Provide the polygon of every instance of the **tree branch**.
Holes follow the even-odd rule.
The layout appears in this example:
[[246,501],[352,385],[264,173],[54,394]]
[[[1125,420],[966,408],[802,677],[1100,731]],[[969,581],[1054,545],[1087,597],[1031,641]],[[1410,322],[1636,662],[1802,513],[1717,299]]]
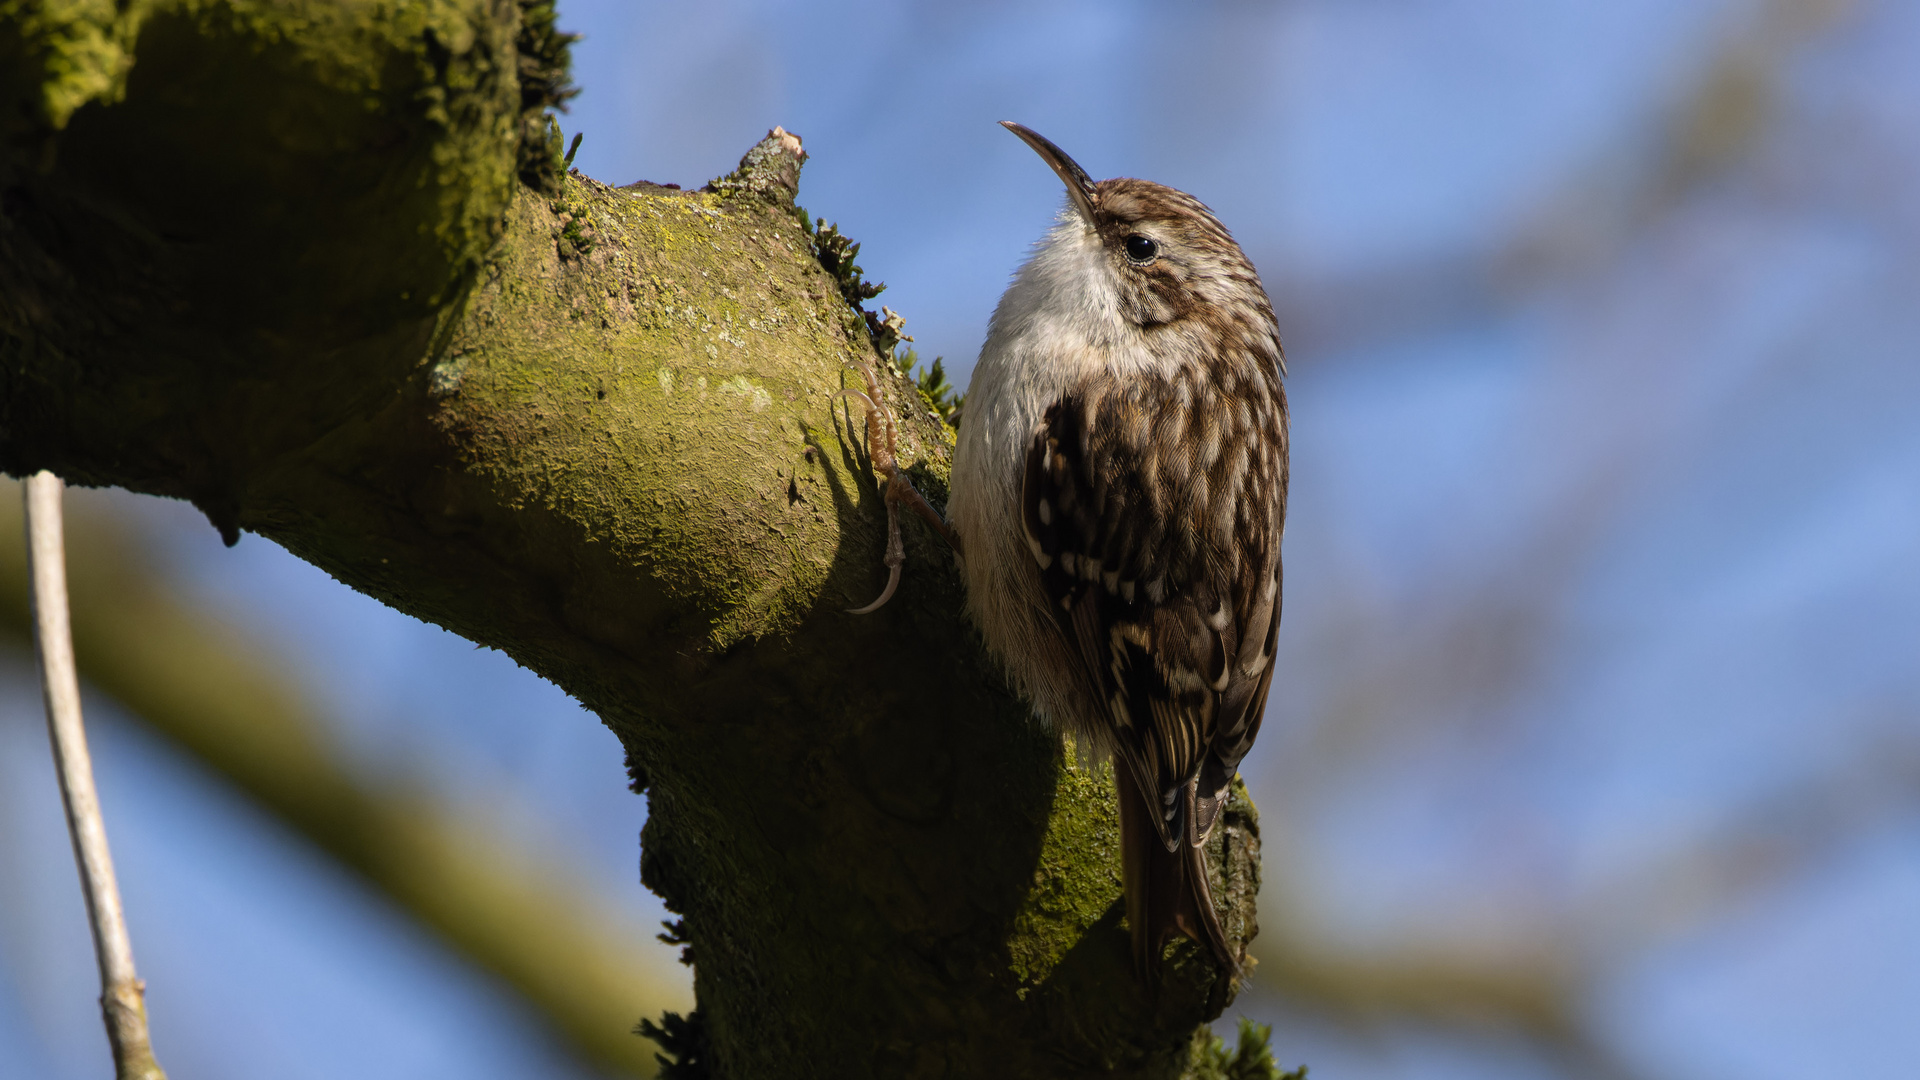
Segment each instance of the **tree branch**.
[[[560,864],[499,838],[473,807],[436,795],[428,785],[385,773],[377,780],[357,773],[333,746],[323,719],[297,689],[281,658],[268,655],[250,635],[167,587],[126,519],[87,510],[85,500],[71,500],[69,556],[74,649],[82,676],[351,871],[359,874],[453,947],[521,992],[583,1059],[603,1069],[647,1077],[654,1073],[653,1049],[629,1034],[636,1015],[656,1013],[681,995],[643,928],[610,912]],[[0,631],[28,640],[24,550],[5,540],[21,524],[0,499]]]
[[[961,615],[962,589],[941,546],[910,527],[906,584],[887,609],[859,620],[840,611],[878,592],[885,517],[856,431],[832,404],[849,363],[874,354],[864,323],[821,267],[791,204],[801,159],[797,139],[772,137],[709,192],[610,187],[573,175],[544,192],[517,185],[512,9],[470,0],[391,7],[311,5],[303,36],[279,34],[280,9],[158,4],[145,20],[122,102],[85,104],[30,154],[9,151],[0,242],[0,467],[193,499],[226,534],[255,530],[381,600],[508,653],[577,696],[621,737],[649,788],[643,878],[687,918],[702,1011],[720,1075],[902,1075],[942,1064],[955,1075],[1174,1075],[1185,1061],[1193,1027],[1224,1008],[1209,962],[1184,941],[1156,1000],[1128,975],[1109,773],[1080,769],[1008,693]],[[940,499],[951,435],[888,365],[878,365],[917,484]],[[1234,936],[1251,936],[1257,827],[1243,798],[1220,863]]]
[[82,716],[69,620],[61,502],[63,486],[58,477],[43,472],[30,477],[23,486],[33,634],[56,769],[98,961],[102,987],[101,1006],[118,1080],[166,1080],[151,1048],[144,999],[144,987],[137,974],[95,784]]

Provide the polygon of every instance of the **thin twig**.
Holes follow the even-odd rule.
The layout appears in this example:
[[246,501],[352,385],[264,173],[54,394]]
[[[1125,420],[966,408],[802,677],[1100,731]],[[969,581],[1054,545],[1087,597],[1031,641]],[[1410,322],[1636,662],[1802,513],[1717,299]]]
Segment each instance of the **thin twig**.
[[136,976],[129,939],[98,802],[82,719],[70,628],[61,506],[63,482],[44,470],[28,478],[24,486],[26,532],[36,648],[60,786],[95,943],[103,989],[101,1002],[118,1080],[166,1080],[151,1051],[144,1002],[144,986]]

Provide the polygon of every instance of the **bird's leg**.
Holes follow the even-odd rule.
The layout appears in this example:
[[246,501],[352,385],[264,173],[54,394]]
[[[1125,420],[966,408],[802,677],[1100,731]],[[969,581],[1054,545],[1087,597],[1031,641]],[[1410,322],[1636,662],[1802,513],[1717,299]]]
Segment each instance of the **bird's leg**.
[[878,598],[866,607],[846,609],[852,614],[868,614],[885,605],[897,590],[905,558],[897,508],[903,502],[932,526],[956,551],[960,550],[959,538],[944,518],[911,483],[897,461],[897,429],[890,411],[881,402],[878,380],[868,363],[859,366],[867,390],[844,390],[834,397],[856,397],[866,404],[867,449],[872,468],[886,477],[884,496],[888,520],[888,541],[883,562],[889,569],[888,582]]

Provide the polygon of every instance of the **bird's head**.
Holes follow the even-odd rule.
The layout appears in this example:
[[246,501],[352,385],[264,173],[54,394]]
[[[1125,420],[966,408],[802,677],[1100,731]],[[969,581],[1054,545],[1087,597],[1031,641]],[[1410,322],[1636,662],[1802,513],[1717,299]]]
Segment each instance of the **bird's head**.
[[1080,288],[1087,307],[1102,309],[1142,332],[1179,325],[1260,322],[1271,327],[1273,314],[1256,272],[1228,231],[1205,205],[1184,192],[1153,182],[1125,177],[1094,182],[1071,157],[1049,140],[1023,125],[1004,120],[1002,124],[1036,151],[1066,185],[1071,210],[1063,213],[1059,227],[1043,243],[1043,249],[1058,258],[1054,274],[1082,279],[1054,282],[1054,289]]

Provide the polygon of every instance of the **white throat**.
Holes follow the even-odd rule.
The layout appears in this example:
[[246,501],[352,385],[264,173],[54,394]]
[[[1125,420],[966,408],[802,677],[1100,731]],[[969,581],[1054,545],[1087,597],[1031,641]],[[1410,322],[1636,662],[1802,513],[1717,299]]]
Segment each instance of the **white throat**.
[[[1157,361],[1136,326],[1122,316],[1111,264],[1099,238],[1069,203],[1019,271],[997,306],[969,386],[965,420],[956,457],[956,495],[964,485],[960,473],[969,481],[986,480],[997,490],[976,493],[987,500],[1013,493],[1000,488],[1014,483],[1028,440],[1042,418],[1046,407],[1091,377],[1130,379]],[[975,470],[990,470],[999,475],[991,477]]]

